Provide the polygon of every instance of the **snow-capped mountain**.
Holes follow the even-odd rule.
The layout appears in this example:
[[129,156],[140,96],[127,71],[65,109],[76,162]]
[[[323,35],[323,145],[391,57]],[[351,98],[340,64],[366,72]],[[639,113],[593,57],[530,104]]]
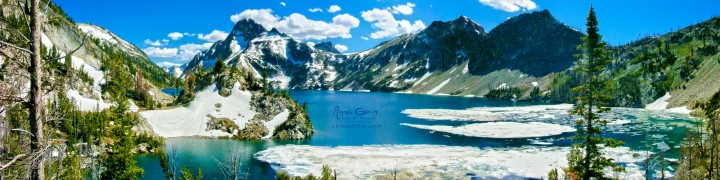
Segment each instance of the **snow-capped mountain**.
[[91,24],[83,24],[81,23],[76,25],[82,32],[92,37],[99,39],[103,43],[107,43],[115,46],[121,50],[131,55],[139,57],[147,57],[140,49],[128,42],[111,32],[101,27]]
[[183,71],[186,69],[187,65],[187,62],[186,64],[170,66],[163,67],[164,71],[168,73],[173,75],[173,76],[177,78],[183,75]]
[[[341,54],[328,42],[314,44],[295,39],[274,29],[267,30],[252,20],[247,19],[237,22],[229,36],[224,40],[216,42],[211,48],[199,54],[189,63],[185,73],[189,73],[201,63],[204,70],[212,67],[219,58],[229,65],[249,70],[259,76],[266,70],[269,79],[277,88],[312,89],[361,90],[433,94],[446,94],[480,96],[501,85],[510,86],[546,86],[548,74],[569,68],[575,60],[571,55],[577,52],[576,48],[582,34],[555,20],[548,10],[520,15],[510,19],[487,33],[483,27],[464,16],[448,22],[436,21],[420,32],[402,35],[382,43],[368,50],[355,53]],[[533,63],[539,63],[553,68],[532,68]]]
[[214,43],[211,48],[198,54],[189,62],[185,72],[187,74],[199,66],[205,69],[213,67],[217,60],[222,60],[229,65],[236,65],[240,68],[253,72],[259,78],[263,71],[267,72],[269,80],[273,83],[274,87],[283,88],[302,88],[315,89],[326,88],[334,80],[335,74],[334,68],[327,63],[335,60],[336,53],[316,49],[305,42],[293,38],[274,29],[268,30],[248,18],[238,21],[226,39]]

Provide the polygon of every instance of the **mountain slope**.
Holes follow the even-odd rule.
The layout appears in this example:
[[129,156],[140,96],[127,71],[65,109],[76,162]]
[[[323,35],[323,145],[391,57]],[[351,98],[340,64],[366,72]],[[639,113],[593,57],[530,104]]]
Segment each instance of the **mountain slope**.
[[[720,81],[717,77],[720,73],[719,55],[720,33],[720,18],[716,17],[711,19],[664,35],[644,38],[626,45],[611,48],[613,55],[613,62],[603,74],[607,75],[615,85],[613,106],[642,107],[662,97],[666,97],[668,104],[666,108],[685,106],[693,107],[695,102],[705,100],[720,90]],[[569,89],[577,85],[577,80],[572,70],[554,74],[552,85],[549,96],[550,100],[558,102],[570,102],[574,96]]]
[[497,26],[489,32],[485,43],[481,43],[481,47],[477,49],[478,57],[473,59],[470,63],[471,73],[480,75],[491,72],[499,67],[511,69],[517,69],[532,76],[540,77],[569,68],[576,59],[573,55],[579,53],[576,48],[583,36],[583,34],[562,24],[553,17],[548,10],[544,10],[526,14],[522,14],[516,17],[511,18]]

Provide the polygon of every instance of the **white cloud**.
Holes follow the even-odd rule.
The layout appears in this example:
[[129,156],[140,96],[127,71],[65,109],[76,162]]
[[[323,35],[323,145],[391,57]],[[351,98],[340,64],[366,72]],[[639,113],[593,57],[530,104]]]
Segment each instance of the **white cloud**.
[[320,8],[310,8],[312,9],[308,9],[308,11],[313,12],[320,12],[324,11]]
[[398,14],[409,15],[413,13],[413,9],[415,6],[415,4],[409,2],[404,5],[400,5],[392,6],[392,13],[394,14]]
[[340,25],[346,27],[358,27],[360,20],[351,15],[347,14],[341,14],[334,17],[333,20],[332,24]]
[[336,15],[331,23],[307,19],[303,14],[294,13],[280,21],[277,22],[275,27],[281,32],[285,33],[297,38],[304,39],[309,39],[322,40],[322,39],[339,37],[344,38],[348,38],[352,37],[349,30],[359,26],[359,19],[347,14]]
[[496,9],[502,10],[508,12],[515,12],[521,10],[532,10],[537,8],[538,6],[531,0],[479,0],[480,3],[490,6]]
[[223,40],[229,35],[226,32],[218,30],[214,30],[209,34],[205,35],[201,33],[199,35],[198,33],[198,38],[204,40],[211,42],[220,41],[218,40]]
[[361,39],[365,40],[369,40],[369,38],[364,36],[361,36]]
[[178,49],[176,48],[163,48],[153,47],[149,47],[142,50],[149,56],[156,57],[167,58],[176,56]]
[[173,33],[169,33],[168,36],[169,38],[173,40],[177,40],[183,37],[184,35],[183,33],[177,32],[171,32]]
[[167,45],[167,41],[163,40],[162,41],[158,40],[153,41],[149,39],[146,39],[144,42],[145,45],[154,46],[162,46]]
[[348,50],[347,46],[339,44],[336,44],[334,45],[335,49],[336,49],[340,52],[344,52]]
[[370,34],[370,38],[377,39],[395,36],[408,33],[416,32],[425,28],[424,22],[417,20],[411,23],[410,21],[404,19],[397,21],[392,14],[389,9],[379,9],[375,8],[367,11],[363,11],[361,15],[365,21],[372,23],[372,27],[378,30]]
[[167,61],[162,61],[164,62],[155,63],[159,66],[164,67],[171,67],[180,66],[183,64],[169,62]]
[[349,38],[353,36],[350,33],[350,29],[358,27],[360,22],[358,18],[348,14],[341,14],[333,17],[332,22],[327,22],[319,20],[312,20],[303,15],[298,13],[294,13],[280,19],[279,16],[272,14],[272,9],[250,9],[231,16],[231,21],[236,22],[242,19],[252,19],[257,23],[262,25],[267,29],[277,28],[281,32],[300,39],[312,39],[319,40],[338,37],[343,38]]
[[277,15],[273,15],[271,9],[249,9],[242,11],[243,12],[231,16],[231,21],[235,23],[243,19],[252,19],[257,23],[264,26],[267,29],[272,29],[277,21],[280,19]]
[[286,3],[284,2],[280,2],[281,7],[282,6],[286,6]]
[[180,53],[179,53],[177,58],[181,60],[188,60],[192,59],[195,55],[211,47],[213,43],[195,44],[191,43],[189,44],[185,44],[180,46]]
[[331,5],[327,10],[328,12],[333,13],[337,12],[341,10],[341,7],[337,5]]
[[188,33],[186,32],[182,34],[185,36],[194,36],[197,34],[193,33]]
[[169,41],[168,39],[162,39],[161,41],[166,44],[170,42]]

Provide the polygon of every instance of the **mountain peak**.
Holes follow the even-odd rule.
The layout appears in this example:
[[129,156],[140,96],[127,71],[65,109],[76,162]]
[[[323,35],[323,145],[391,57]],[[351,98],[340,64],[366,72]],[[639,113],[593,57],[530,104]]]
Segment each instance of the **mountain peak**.
[[470,22],[471,20],[467,17],[463,15],[460,16],[454,20],[452,21],[455,22]]
[[555,18],[550,12],[549,10],[545,9],[541,11],[536,11],[529,13],[525,13],[514,17],[507,20],[506,22],[525,21],[536,21],[540,20],[545,21],[558,22]]
[[[237,36],[241,36],[246,41],[248,41],[259,36],[261,34],[267,31],[263,26],[255,22],[254,20],[250,19],[243,19],[239,21],[238,21],[233,28],[232,33],[233,34],[237,37]],[[239,38],[238,38],[238,40],[243,40]]]
[[428,31],[441,32],[450,32],[459,31],[474,32],[480,34],[484,34],[485,32],[484,28],[467,17],[462,15],[457,18],[451,21],[436,21],[432,22],[430,26],[427,27],[425,31],[429,33]]
[[333,46],[332,42],[326,41],[328,42],[323,42],[315,44],[314,47],[315,49],[327,51],[328,52],[337,53],[339,54],[340,52]]

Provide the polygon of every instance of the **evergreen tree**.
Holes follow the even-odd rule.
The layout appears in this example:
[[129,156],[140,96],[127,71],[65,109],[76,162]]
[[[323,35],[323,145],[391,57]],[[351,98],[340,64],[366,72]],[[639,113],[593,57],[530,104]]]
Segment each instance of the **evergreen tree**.
[[582,83],[577,87],[572,89],[580,94],[576,99],[576,105],[569,113],[583,117],[576,121],[577,129],[577,134],[573,139],[576,141],[568,155],[568,166],[566,170],[573,178],[588,180],[591,179],[604,179],[604,168],[613,168],[618,171],[623,170],[623,168],[613,163],[611,158],[604,157],[601,151],[603,147],[599,145],[604,143],[608,147],[616,147],[622,144],[622,142],[602,136],[600,126],[606,124],[605,120],[600,119],[598,114],[609,111],[608,102],[611,98],[608,88],[608,81],[600,75],[609,63],[609,52],[606,47],[606,43],[601,40],[601,36],[598,32],[598,22],[595,13],[594,8],[591,6],[587,19],[587,36],[582,39],[583,43],[579,47],[584,53],[576,55],[579,60],[575,70],[582,75]]
[[223,73],[221,72],[223,71],[225,67],[224,60],[223,62],[222,58],[218,58],[218,59],[215,64],[213,68],[214,68],[214,72],[217,74]]
[[175,79],[175,81],[174,85],[176,90],[174,94],[173,95],[177,96],[180,88],[183,84],[182,80],[180,78],[176,78],[178,79]]
[[332,180],[333,177],[332,174],[330,167],[327,165],[323,165],[322,167],[322,171],[320,179],[323,180]]
[[110,129],[110,138],[114,139],[113,143],[109,145],[110,150],[104,155],[103,166],[107,169],[103,172],[102,179],[132,179],[143,176],[144,171],[136,165],[132,151],[136,144],[135,139],[132,135],[129,135],[136,120],[134,115],[129,114],[124,112],[128,110],[127,99],[122,96],[117,102],[117,106],[111,107],[110,115],[109,116],[114,122]]
[[268,90],[268,82],[267,77],[268,79],[268,75],[267,71],[263,70],[261,76],[262,74],[262,77],[263,91],[267,92]]

